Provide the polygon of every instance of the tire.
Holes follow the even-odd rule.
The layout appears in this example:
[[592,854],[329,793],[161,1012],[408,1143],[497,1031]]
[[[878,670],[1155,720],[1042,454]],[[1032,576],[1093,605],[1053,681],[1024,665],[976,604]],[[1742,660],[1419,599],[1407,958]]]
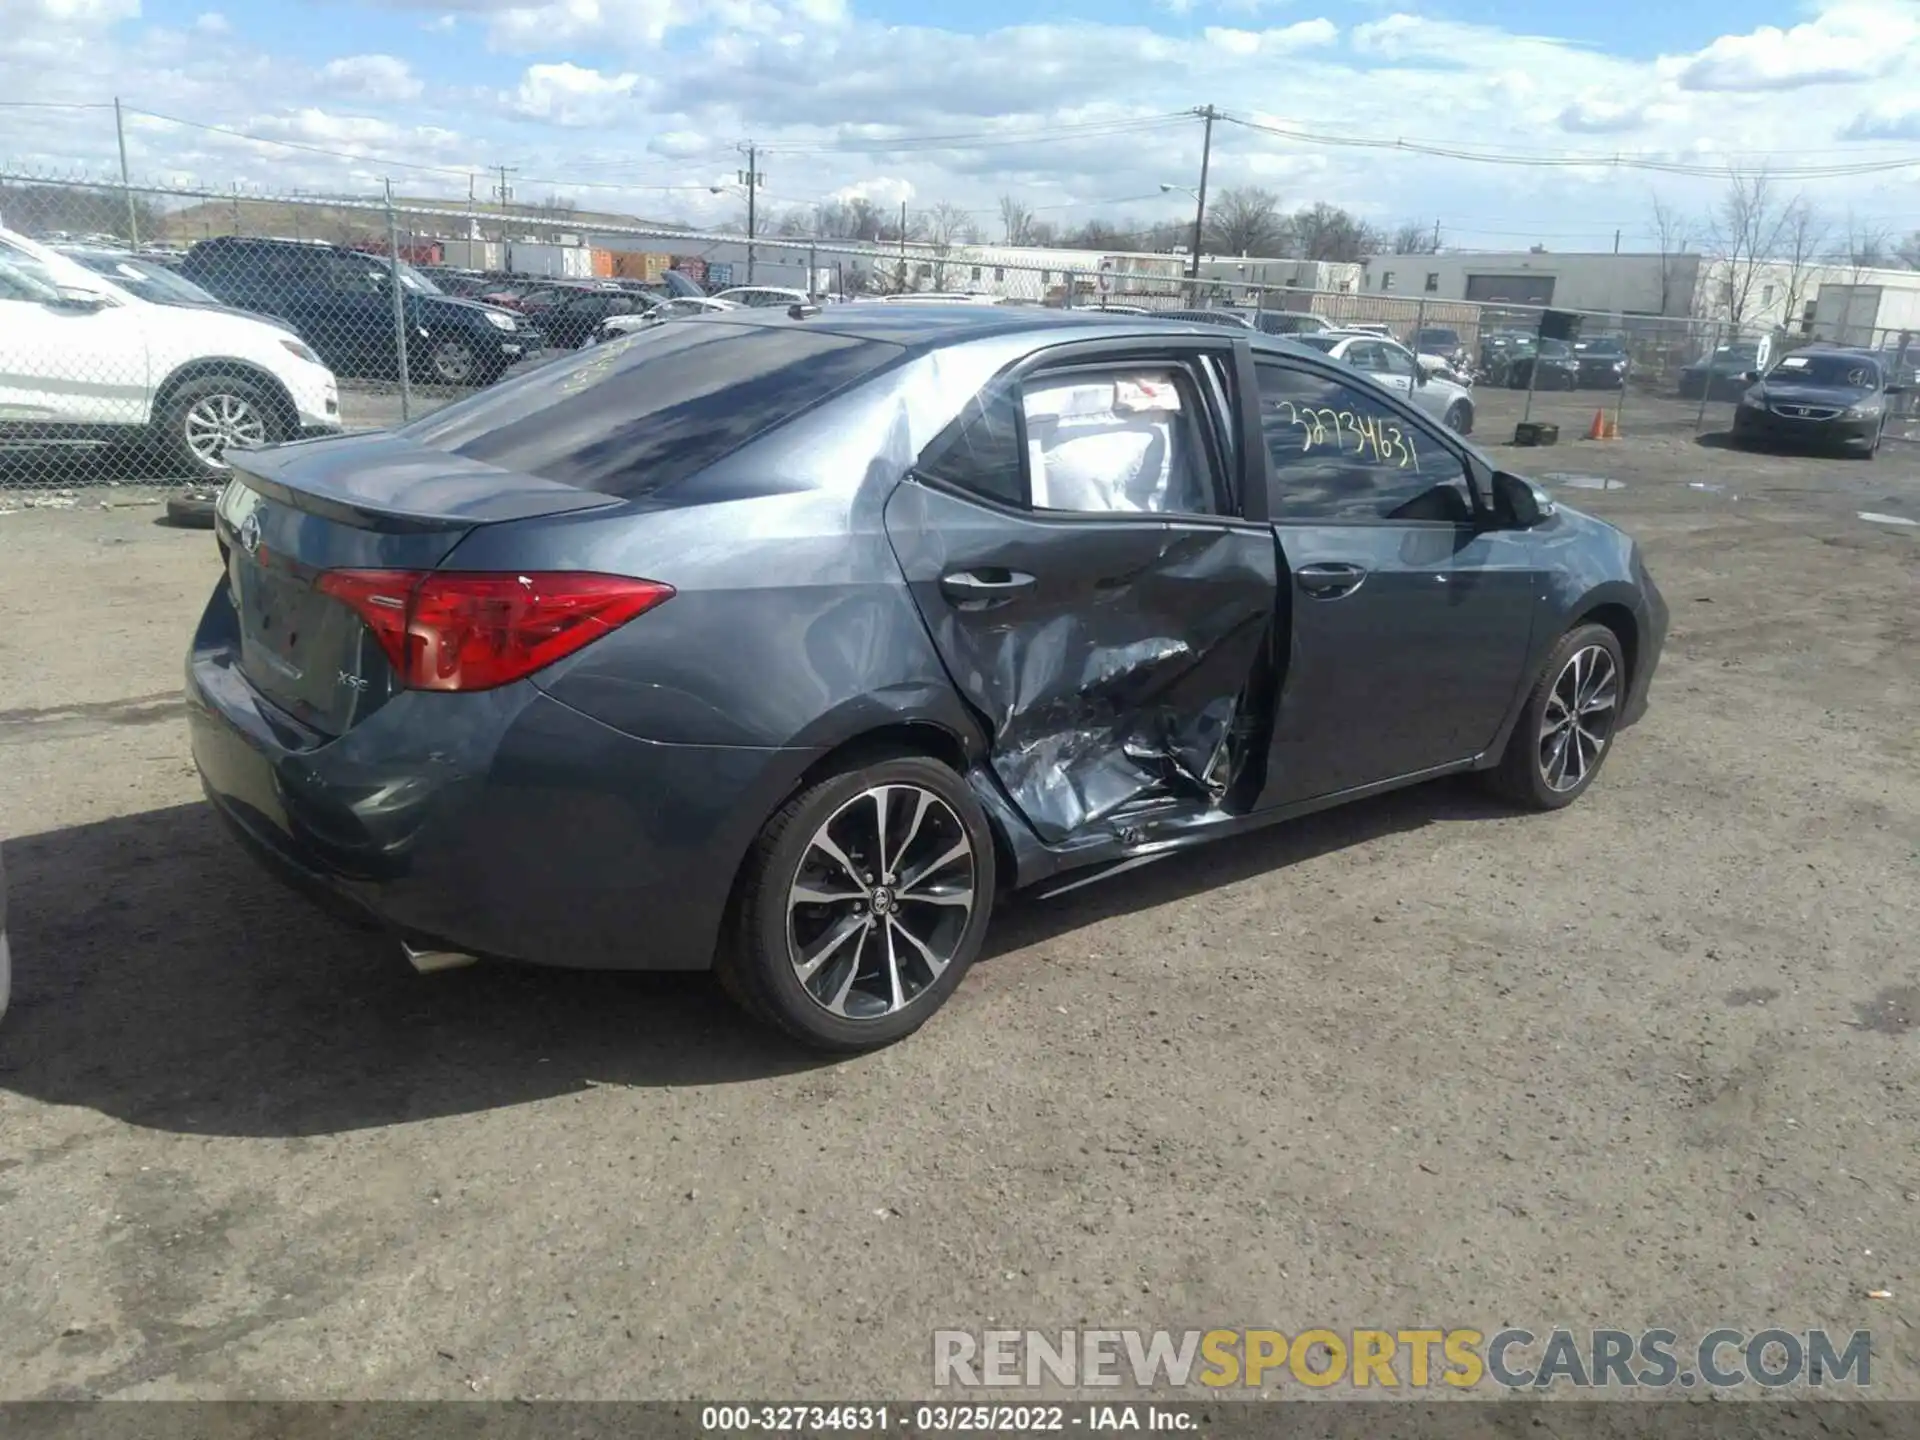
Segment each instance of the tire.
[[154,422],[154,434],[165,454],[196,479],[224,482],[232,469],[223,457],[228,443],[272,444],[287,438],[283,404],[262,383],[240,375],[210,375],[187,380],[171,391]]
[[[919,755],[860,761],[800,791],[766,823],[748,856],[715,970],[723,987],[745,1010],[811,1048],[830,1053],[858,1053],[894,1043],[921,1027],[957,987],[980,948],[990,919],[997,876],[993,838],[986,816],[962,778],[947,766]],[[822,896],[818,903],[794,899],[797,890]],[[893,870],[874,862],[890,847]],[[886,840],[876,847],[873,837],[883,823]]]
[[470,342],[455,336],[430,341],[419,361],[420,372],[417,378],[423,382],[452,386],[477,386],[487,383],[484,364],[479,353]]
[[[1611,749],[1626,696],[1627,671],[1619,640],[1609,627],[1586,623],[1567,633],[1552,651],[1517,720],[1499,764],[1486,775],[1493,792],[1523,808],[1551,811],[1569,805],[1589,787]],[[1587,724],[1571,728],[1555,720],[1576,694],[1585,694],[1588,707],[1610,694],[1610,706],[1583,710]],[[1566,775],[1574,757],[1585,763],[1576,780]],[[1609,670],[1596,673],[1597,657],[1602,657]],[[1557,748],[1552,741],[1554,730],[1564,737]],[[1575,659],[1580,660],[1584,671],[1574,672]],[[1590,743],[1602,721],[1596,744]]]
[[170,524],[181,528],[214,529],[216,519],[216,501],[191,495],[169,497],[165,503],[165,513]]
[[1455,401],[1447,410],[1444,419],[1446,427],[1458,434],[1465,435],[1470,433],[1472,421],[1472,410],[1464,401]]

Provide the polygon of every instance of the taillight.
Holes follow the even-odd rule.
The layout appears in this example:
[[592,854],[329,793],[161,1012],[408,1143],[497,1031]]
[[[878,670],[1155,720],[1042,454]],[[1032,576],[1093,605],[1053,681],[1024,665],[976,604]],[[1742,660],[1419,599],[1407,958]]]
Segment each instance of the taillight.
[[375,570],[334,570],[320,575],[318,589],[352,608],[367,625],[407,689],[474,692],[510,683],[544,668],[672,597],[674,587],[649,580],[577,572],[495,573]]

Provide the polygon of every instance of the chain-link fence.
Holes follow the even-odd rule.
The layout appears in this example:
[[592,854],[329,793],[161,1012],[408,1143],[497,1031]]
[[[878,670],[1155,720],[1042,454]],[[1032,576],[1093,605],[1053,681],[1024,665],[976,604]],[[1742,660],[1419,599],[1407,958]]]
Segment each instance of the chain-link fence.
[[[1690,318],[1584,314],[1572,339],[1542,338],[1545,308],[1249,283],[1186,257],[718,233],[639,225],[625,217],[379,194],[304,196],[129,186],[0,174],[0,493],[30,504],[93,504],[119,487],[211,486],[225,474],[225,448],[340,430],[392,426],[544,360],[632,329],[728,304],[857,303],[873,298],[957,300],[1171,315],[1294,337],[1386,374],[1408,357],[1368,348],[1367,330],[1413,351],[1428,374],[1471,390],[1476,433],[1500,442],[1519,424],[1630,430],[1726,430],[1764,339]],[[1910,385],[1920,344],[1866,326],[1846,339],[1885,351],[1888,369]],[[1913,408],[1905,396],[1891,434],[1906,434]],[[1773,353],[1800,341],[1771,337]]]

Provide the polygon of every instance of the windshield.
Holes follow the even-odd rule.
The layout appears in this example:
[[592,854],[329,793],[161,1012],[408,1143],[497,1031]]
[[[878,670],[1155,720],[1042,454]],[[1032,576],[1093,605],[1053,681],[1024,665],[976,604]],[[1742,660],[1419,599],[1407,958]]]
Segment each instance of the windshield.
[[1548,358],[1565,358],[1573,352],[1569,343],[1563,340],[1546,339],[1539,342],[1539,351],[1542,356]]
[[1746,345],[1723,345],[1716,348],[1713,354],[1714,360],[1720,362],[1738,362],[1752,364],[1757,358],[1758,351],[1756,346]]
[[1878,387],[1880,379],[1878,368],[1873,361],[1859,356],[1835,354],[1797,354],[1784,357],[1768,374],[1769,381],[1802,383],[1835,388],[1872,389]]
[[1575,348],[1589,355],[1618,355],[1624,353],[1623,343],[1618,339],[1609,337],[1597,337],[1590,340],[1578,342]]
[[439,287],[404,262],[400,262],[397,266],[400,282],[403,287],[417,293],[438,295],[444,293]]
[[1320,333],[1300,333],[1290,337],[1297,342],[1329,353],[1347,337]]
[[216,306],[221,303],[213,295],[163,266],[136,257],[104,253],[72,253],[69,257],[91,270],[108,278],[136,296],[151,303],[167,305]]
[[1417,343],[1424,346],[1458,346],[1459,340],[1458,332],[1448,329],[1426,329],[1418,332],[1416,339]]

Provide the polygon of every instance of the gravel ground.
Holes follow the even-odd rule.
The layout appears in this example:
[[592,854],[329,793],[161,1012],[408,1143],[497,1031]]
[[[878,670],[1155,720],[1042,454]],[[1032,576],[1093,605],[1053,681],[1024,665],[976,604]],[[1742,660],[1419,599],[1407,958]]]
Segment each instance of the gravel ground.
[[[1465,782],[1429,785],[1193,854],[1000,918],[986,958],[931,1027],[885,1054],[824,1065],[741,1023],[702,979],[476,969],[420,978],[380,939],[342,928],[276,887],[227,841],[198,799],[177,701],[182,646],[217,570],[209,536],[156,525],[153,508],[0,515],[0,810],[18,976],[0,1051],[0,1397],[924,1396],[935,1327],[1464,1325],[1872,1328],[1875,1392],[1920,1399],[1920,1090],[1920,929],[1919,528],[1858,519],[1861,511],[1920,520],[1920,447],[1891,445],[1877,463],[1738,455],[1659,423],[1625,441],[1501,453],[1642,538],[1675,616],[1651,711],[1578,806],[1548,818],[1504,813]],[[1481,435],[1511,434],[1505,398],[1485,396]]]

